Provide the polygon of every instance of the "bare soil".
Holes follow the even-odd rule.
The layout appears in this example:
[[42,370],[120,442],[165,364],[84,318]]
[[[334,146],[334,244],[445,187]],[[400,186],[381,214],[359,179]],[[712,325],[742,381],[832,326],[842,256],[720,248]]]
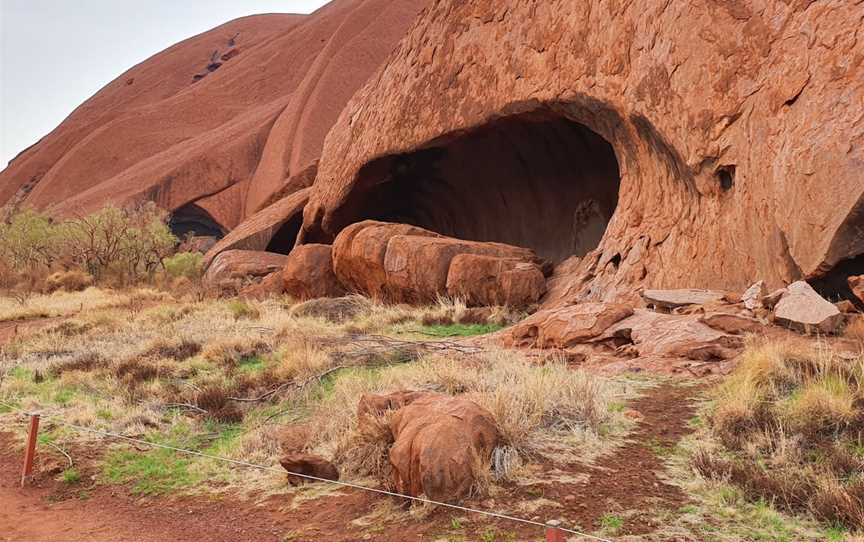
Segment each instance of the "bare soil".
[[[419,520],[402,515],[384,517],[365,526],[350,523],[373,512],[382,497],[347,489],[291,508],[291,496],[271,497],[254,501],[241,501],[223,497],[136,498],[127,488],[92,483],[98,449],[72,450],[83,480],[74,486],[55,480],[63,462],[46,448],[39,457],[36,478],[28,489],[19,489],[21,448],[13,432],[0,433],[0,542],[9,541],[139,541],[146,542],[205,539],[213,542],[241,540],[271,541],[323,539],[339,541],[371,540],[388,541],[452,539],[478,540],[481,533],[496,531],[510,537],[498,540],[542,540],[543,530],[535,527],[440,509]],[[664,464],[662,450],[673,447],[690,430],[687,421],[695,414],[694,400],[700,388],[678,383],[669,383],[653,389],[629,406],[643,416],[627,443],[590,466],[572,465],[567,468],[575,482],[507,487],[506,496],[468,504],[481,509],[511,509],[521,502],[536,500],[540,496],[563,507],[537,510],[533,514],[542,518],[563,517],[586,530],[599,529],[602,516],[613,513],[626,519],[618,534],[644,534],[656,530],[656,511],[678,509],[688,500],[686,494],[663,479]],[[455,529],[452,519],[460,518],[461,527]],[[22,428],[2,428],[8,431],[23,432]],[[532,517],[524,512],[516,515]]]

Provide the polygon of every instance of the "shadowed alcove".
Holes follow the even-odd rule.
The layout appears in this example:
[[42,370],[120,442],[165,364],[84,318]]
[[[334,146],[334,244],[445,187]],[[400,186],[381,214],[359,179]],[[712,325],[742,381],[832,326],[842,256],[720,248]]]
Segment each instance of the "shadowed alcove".
[[179,208],[172,212],[169,221],[169,226],[171,230],[178,238],[182,238],[190,234],[197,236],[203,236],[221,238],[228,232],[205,210],[194,203],[190,203]]
[[620,178],[618,163],[612,146],[603,138],[585,126],[558,115],[543,111],[500,118],[471,130],[448,135],[415,152],[385,157],[367,164],[360,172],[357,188],[346,203],[347,223],[368,219],[414,224],[448,236],[469,240],[502,242],[533,249],[541,257],[556,263],[572,255],[583,255],[597,246],[617,205]]

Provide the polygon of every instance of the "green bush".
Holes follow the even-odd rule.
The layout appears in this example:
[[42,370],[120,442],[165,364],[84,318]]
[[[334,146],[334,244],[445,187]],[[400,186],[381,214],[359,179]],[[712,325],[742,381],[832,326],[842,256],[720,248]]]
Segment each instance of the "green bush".
[[195,252],[182,252],[174,255],[163,260],[163,264],[166,272],[171,278],[185,277],[191,279],[196,279],[200,277],[202,268],[203,258],[202,254]]

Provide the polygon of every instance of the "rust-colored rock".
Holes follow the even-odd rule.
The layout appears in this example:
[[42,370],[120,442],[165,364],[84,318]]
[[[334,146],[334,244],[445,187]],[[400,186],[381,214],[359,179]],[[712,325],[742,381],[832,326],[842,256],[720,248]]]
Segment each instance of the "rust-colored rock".
[[490,462],[493,450],[498,445],[500,437],[495,421],[490,413],[475,403],[465,399],[432,394],[417,398],[395,412],[389,425],[395,441],[388,455],[393,468],[394,486],[398,492],[414,496],[425,495],[431,499],[443,502],[454,502],[468,496],[476,480],[477,470]]
[[271,274],[282,270],[287,260],[286,255],[255,251],[231,250],[219,254],[208,268],[203,278],[205,284],[211,286],[217,286],[226,281],[248,279],[262,279]]
[[341,297],[345,292],[337,280],[333,270],[331,245],[310,244],[296,247],[289,255],[281,276],[284,284],[284,292],[299,300],[305,300],[324,297]]
[[442,0],[431,5],[373,79],[351,99],[327,137],[310,201],[304,212],[303,239],[320,242],[334,237],[348,224],[367,218],[413,223],[455,238],[500,242],[527,247],[555,263],[577,256],[565,280],[556,280],[545,306],[623,299],[646,285],[656,288],[705,288],[742,292],[759,276],[770,291],[799,279],[830,275],[842,261],[864,254],[864,183],[860,182],[864,152],[864,125],[859,121],[864,94],[864,41],[856,39],[864,5],[853,2],[699,2],[655,0],[625,4],[594,0],[551,0],[543,2]]
[[305,483],[312,483],[325,480],[339,481],[339,473],[337,469],[330,461],[314,455],[301,453],[290,453],[280,458],[280,463],[284,469],[288,472],[288,479],[291,485],[299,485]]
[[671,310],[692,305],[703,305],[719,303],[723,301],[726,294],[719,291],[699,289],[678,289],[674,290],[645,290],[642,294],[643,298],[648,305],[661,310]]
[[774,308],[774,319],[776,323],[807,333],[820,333],[829,334],[838,332],[844,321],[843,315],[837,307],[823,298],[807,283],[803,281],[798,281],[788,286],[787,291],[781,298]]
[[729,359],[739,354],[744,345],[742,337],[731,335],[710,327],[701,321],[698,315],[664,314],[638,308],[632,316],[620,321],[606,330],[603,338],[628,337],[640,357],[683,358],[707,361]]
[[[250,283],[240,288],[239,293],[240,297],[252,299],[261,300],[282,295],[284,292],[284,287],[281,272],[271,272],[259,281],[252,279]],[[245,279],[249,280],[248,275]]]
[[628,305],[588,302],[567,307],[541,310],[507,331],[504,340],[505,344],[512,346],[543,348],[565,348],[589,342],[599,337],[615,324],[631,316],[634,311]]
[[472,254],[458,254],[452,260],[447,274],[446,291],[449,296],[464,299],[469,306],[500,306],[521,307],[538,302],[546,290],[546,280],[541,269],[537,264],[518,259]]
[[121,204],[150,198],[168,210],[184,213],[192,203],[226,231],[271,202],[271,195],[296,190],[296,180],[318,161],[325,136],[347,101],[388,55],[427,2],[423,0],[335,0],[310,15],[267,14],[241,18],[177,44],[128,70],[79,107],[54,131],[15,158],[0,176],[0,205],[8,203],[46,208],[59,215],[92,210],[110,201]]
[[383,395],[377,394],[363,394],[358,402],[357,413],[358,420],[368,416],[377,416],[392,410],[397,410],[419,399],[426,398],[432,396],[440,396],[431,392],[404,390]]
[[708,313],[698,319],[700,322],[710,327],[723,332],[735,335],[750,333],[756,333],[765,330],[765,324],[752,317],[720,312]]
[[[504,300],[515,306],[523,306],[537,301],[543,292],[545,282],[538,259],[531,250],[498,243],[482,243],[449,238],[427,230],[408,225],[366,221],[346,227],[335,240],[333,251],[334,269],[337,277],[344,287],[378,298],[409,303],[434,301],[440,295],[462,295],[470,304],[501,304]],[[464,256],[485,257],[480,259],[456,260]],[[472,261],[477,267],[472,269],[466,268]]]
[[341,284],[349,290],[365,293],[375,298],[385,298],[387,281],[384,262],[390,239],[398,235],[409,234],[416,236],[439,236],[433,232],[405,224],[392,224],[373,221],[364,221],[352,225],[344,229],[333,243],[333,261],[334,271]]

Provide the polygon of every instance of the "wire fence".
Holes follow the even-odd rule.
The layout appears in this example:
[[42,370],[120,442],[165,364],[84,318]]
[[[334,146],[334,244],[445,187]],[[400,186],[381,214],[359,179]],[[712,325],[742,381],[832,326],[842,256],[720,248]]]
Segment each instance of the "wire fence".
[[[399,498],[414,502],[432,505],[459,511],[548,529],[553,523],[545,523],[497,512],[473,508],[400,493],[343,481],[333,480],[292,472],[282,468],[257,464],[235,459],[218,456],[201,452],[148,441],[120,434],[70,423],[56,416],[42,412],[29,412],[0,400],[0,405],[26,416],[37,416],[77,431],[146,446],[168,450],[188,455],[219,461],[238,466],[274,472],[284,475],[290,475],[311,481],[329,484],[385,496]],[[612,540],[554,524],[555,529],[567,534],[576,536],[583,540],[590,540],[598,542],[613,542]]]

